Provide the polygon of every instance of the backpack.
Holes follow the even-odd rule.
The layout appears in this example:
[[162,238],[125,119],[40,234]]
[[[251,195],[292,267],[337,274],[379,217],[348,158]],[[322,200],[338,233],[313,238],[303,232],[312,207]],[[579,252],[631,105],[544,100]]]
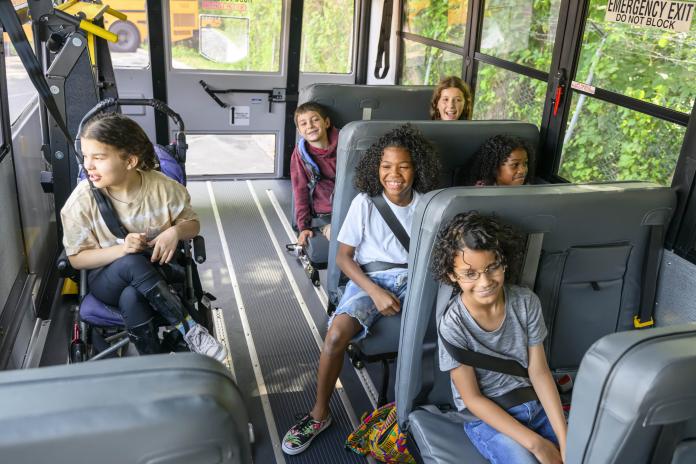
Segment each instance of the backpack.
[[345,443],[345,447],[360,455],[373,457],[379,461],[387,463],[403,463],[416,464],[406,446],[406,436],[399,431],[396,417],[397,413],[394,401],[377,409],[362,419],[362,423],[350,434]]

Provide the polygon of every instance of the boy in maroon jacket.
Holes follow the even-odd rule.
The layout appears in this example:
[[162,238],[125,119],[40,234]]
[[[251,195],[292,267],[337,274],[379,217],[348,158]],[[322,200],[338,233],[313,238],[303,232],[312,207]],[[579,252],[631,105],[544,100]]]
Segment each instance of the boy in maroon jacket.
[[297,227],[300,232],[297,244],[305,246],[308,238],[314,235],[313,228],[318,228],[328,240],[330,236],[330,220],[336,169],[336,150],[338,139],[338,130],[332,126],[325,107],[313,102],[307,102],[297,107],[294,117],[298,131],[301,136],[291,156],[290,173],[294,197],[295,217]]

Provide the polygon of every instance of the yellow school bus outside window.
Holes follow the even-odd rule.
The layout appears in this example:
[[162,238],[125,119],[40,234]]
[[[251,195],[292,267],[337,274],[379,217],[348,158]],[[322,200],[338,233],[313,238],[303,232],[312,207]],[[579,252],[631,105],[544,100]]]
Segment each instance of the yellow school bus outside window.
[[[128,17],[126,21],[116,20],[110,16],[105,17],[105,28],[119,36],[119,42],[110,46],[113,52],[132,52],[136,50],[147,41],[148,34],[147,13],[144,0],[111,0],[104,3],[121,12],[125,13]],[[170,10],[172,21],[171,25],[173,42],[192,39],[198,28],[198,2],[187,0],[171,0],[170,5]]]

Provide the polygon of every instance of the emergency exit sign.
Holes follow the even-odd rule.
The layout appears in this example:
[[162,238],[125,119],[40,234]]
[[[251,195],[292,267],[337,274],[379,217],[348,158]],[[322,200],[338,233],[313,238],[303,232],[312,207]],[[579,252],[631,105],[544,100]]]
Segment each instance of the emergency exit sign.
[[689,32],[696,4],[691,2],[686,2],[666,0],[608,0],[607,9],[605,17],[605,22],[615,22],[647,27],[651,27],[678,32]]

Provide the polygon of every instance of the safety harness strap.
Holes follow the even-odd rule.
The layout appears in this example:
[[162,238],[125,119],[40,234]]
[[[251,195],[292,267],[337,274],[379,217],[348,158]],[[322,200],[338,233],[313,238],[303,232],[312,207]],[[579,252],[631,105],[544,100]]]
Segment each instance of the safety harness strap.
[[48,84],[43,73],[42,67],[32,49],[25,33],[22,27],[13,5],[10,1],[0,1],[0,21],[3,25],[3,29],[7,32],[13,44],[15,49],[27,72],[29,77],[37,91],[42,102],[58,126],[65,136],[68,143],[72,140],[67,127],[53,96],[50,92]]
[[403,227],[391,208],[387,205],[386,201],[381,193],[370,198],[373,203],[391,231],[392,231],[397,239],[408,253],[410,244],[410,238],[407,232]]

